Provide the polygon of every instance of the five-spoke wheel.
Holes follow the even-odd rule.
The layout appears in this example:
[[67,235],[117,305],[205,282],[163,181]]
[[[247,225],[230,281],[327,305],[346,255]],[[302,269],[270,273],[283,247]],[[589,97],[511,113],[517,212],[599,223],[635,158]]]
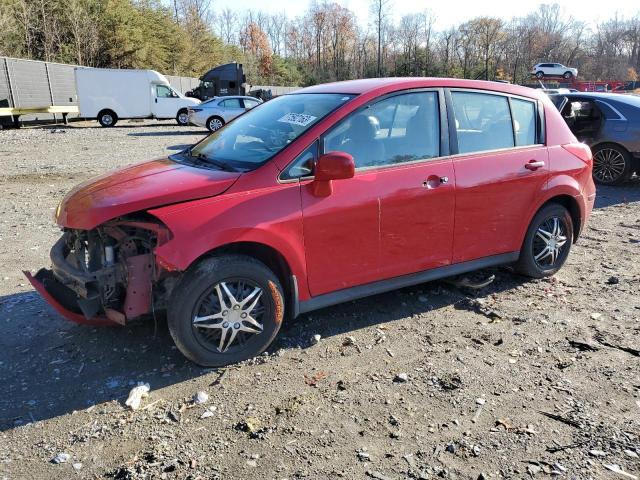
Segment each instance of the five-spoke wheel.
[[525,275],[535,278],[541,278],[551,276],[559,270],[568,257],[573,239],[573,223],[570,213],[564,206],[557,203],[549,203],[539,210],[533,219],[527,231],[520,253],[519,259],[515,266],[517,271]]
[[177,346],[186,357],[203,366],[223,366],[250,358],[259,354],[267,348],[279,330],[284,315],[284,303],[282,289],[276,275],[262,263],[250,257],[241,255],[226,255],[206,259],[185,273],[172,295],[168,311],[168,323],[171,334]]

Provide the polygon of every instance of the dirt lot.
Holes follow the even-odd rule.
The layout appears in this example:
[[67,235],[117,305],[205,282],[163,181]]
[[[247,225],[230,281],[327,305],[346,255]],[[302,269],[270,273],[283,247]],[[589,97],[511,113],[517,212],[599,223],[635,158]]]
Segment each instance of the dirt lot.
[[[48,265],[48,249],[59,234],[51,218],[60,197],[74,184],[114,167],[167,154],[201,137],[205,131],[162,123],[130,123],[107,130],[80,123],[66,129],[36,128],[0,132],[0,269],[0,478],[67,478],[294,479],[509,478],[624,479],[640,475],[640,180],[621,188],[601,188],[591,223],[558,276],[545,281],[529,281],[503,269],[495,269],[496,281],[480,291],[469,291],[444,282],[426,284],[319,311],[285,324],[274,346],[259,359],[222,370],[203,370],[185,360],[173,347],[165,323],[152,321],[111,329],[93,329],[64,322],[30,287],[19,271]],[[123,407],[128,391],[138,382],[148,382],[152,390],[141,411],[132,412]],[[210,395],[205,404],[194,404],[191,399],[200,390]],[[67,461],[56,465],[51,460],[61,452],[70,455]]]

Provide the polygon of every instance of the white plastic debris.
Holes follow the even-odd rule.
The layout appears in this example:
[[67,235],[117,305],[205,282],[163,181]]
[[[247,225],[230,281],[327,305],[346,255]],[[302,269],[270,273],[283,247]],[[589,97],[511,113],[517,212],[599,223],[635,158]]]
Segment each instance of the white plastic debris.
[[209,398],[209,396],[206,392],[202,391],[198,391],[193,397],[193,400],[194,404],[203,404],[207,402]]
[[204,419],[212,417],[214,414],[213,412],[209,410],[205,410],[201,416],[199,417],[202,419]]
[[133,410],[139,409],[143,398],[148,396],[150,389],[150,384],[146,383],[139,382],[138,385],[131,390],[125,403],[126,406],[128,406]]
[[71,457],[69,454],[65,453],[58,453],[51,461],[52,463],[57,464],[64,463],[68,462]]

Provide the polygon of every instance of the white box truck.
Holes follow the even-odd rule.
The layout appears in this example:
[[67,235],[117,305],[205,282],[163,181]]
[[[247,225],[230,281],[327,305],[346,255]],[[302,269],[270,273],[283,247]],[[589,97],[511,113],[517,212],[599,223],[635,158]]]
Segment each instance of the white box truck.
[[80,118],[96,118],[103,127],[113,127],[119,119],[138,118],[176,119],[179,125],[188,125],[187,107],[199,104],[199,100],[186,97],[172,88],[166,77],[152,70],[107,69],[84,67],[75,67],[75,76]]

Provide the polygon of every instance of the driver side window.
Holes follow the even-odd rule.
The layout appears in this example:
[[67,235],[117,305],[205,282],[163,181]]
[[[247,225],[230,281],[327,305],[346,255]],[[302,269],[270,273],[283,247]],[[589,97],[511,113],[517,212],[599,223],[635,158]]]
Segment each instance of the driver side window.
[[440,153],[440,119],[438,93],[434,91],[403,93],[384,99],[355,112],[342,121],[323,138],[323,152],[336,151],[345,152],[353,156],[356,168],[385,166],[438,157]]
[[162,85],[157,85],[156,88],[156,94],[158,98],[172,98],[176,96],[170,88],[166,86]]

